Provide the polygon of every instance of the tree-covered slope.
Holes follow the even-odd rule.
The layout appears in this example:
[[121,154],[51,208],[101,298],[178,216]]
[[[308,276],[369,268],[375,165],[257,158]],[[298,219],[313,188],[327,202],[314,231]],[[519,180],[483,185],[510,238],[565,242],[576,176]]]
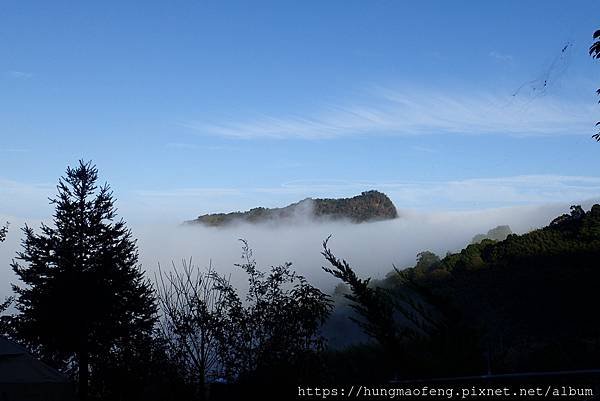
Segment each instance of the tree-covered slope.
[[568,268],[570,262],[569,256],[574,257],[573,262],[581,256],[600,251],[600,205],[594,205],[589,212],[585,212],[578,206],[573,206],[570,214],[563,215],[555,219],[546,227],[521,235],[511,234],[503,241],[497,241],[486,239],[478,243],[472,244],[457,253],[447,255],[442,259],[429,264],[418,266],[411,270],[415,276],[433,280],[446,277],[454,277],[463,272],[483,269],[506,268],[513,268],[517,265],[532,263],[537,259],[556,259],[556,265],[560,259],[564,261],[564,267]]
[[[546,227],[521,235],[510,234],[504,241],[483,240],[479,243],[469,245],[458,253],[449,254],[441,259],[429,252],[420,253],[417,265],[402,272],[436,306],[450,307],[480,334],[480,347],[492,356],[492,362],[498,370],[589,368],[594,366],[594,358],[600,356],[600,321],[596,318],[600,277],[600,205],[595,205],[587,213],[578,206],[571,207],[571,213],[556,218]],[[380,285],[400,292],[403,286],[398,274],[392,273]]]
[[[323,268],[346,284],[345,292],[352,311],[338,310],[359,322],[359,326],[375,342],[358,349],[378,349],[389,366],[384,374],[388,377],[417,378],[479,375],[493,373],[561,371],[597,368],[600,357],[600,322],[597,318],[600,273],[600,205],[594,205],[587,213],[579,206],[572,207],[571,212],[555,219],[546,227],[521,235],[510,234],[503,242],[487,239],[441,258],[429,251],[418,253],[415,267],[389,273],[384,280],[371,281],[358,276],[347,262],[334,256],[324,243],[324,254],[331,267]],[[339,356],[358,355],[349,351],[338,351]],[[335,315],[334,328],[339,326],[340,317]],[[356,378],[350,370],[341,376]],[[369,363],[364,355],[361,363]]]
[[201,215],[197,219],[185,222],[189,224],[201,224],[209,226],[222,226],[237,222],[257,223],[268,222],[280,222],[296,218],[307,218],[313,220],[333,219],[334,220],[345,219],[355,223],[391,219],[398,217],[396,209],[391,200],[383,193],[372,190],[351,198],[331,199],[314,199],[308,198],[282,208],[267,208],[259,207],[243,212],[222,213]]

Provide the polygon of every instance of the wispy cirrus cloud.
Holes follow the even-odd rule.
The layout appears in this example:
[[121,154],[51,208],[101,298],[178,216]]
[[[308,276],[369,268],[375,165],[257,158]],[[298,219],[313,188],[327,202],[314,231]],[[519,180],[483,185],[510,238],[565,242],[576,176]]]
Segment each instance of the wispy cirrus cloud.
[[174,150],[193,151],[197,150],[218,151],[238,151],[243,149],[242,147],[225,145],[200,145],[192,143],[175,142],[171,142],[166,144],[166,148]]
[[549,96],[532,99],[523,99],[516,96],[498,96],[485,93],[454,93],[431,90],[393,90],[378,87],[363,101],[323,106],[320,110],[304,114],[273,116],[268,115],[246,120],[220,123],[187,122],[182,124],[203,134],[247,139],[260,138],[282,139],[289,138],[318,139],[362,135],[396,135],[457,134],[503,134],[519,136],[583,134],[588,135],[594,120],[594,105],[581,102],[568,101]]
[[241,190],[230,188],[211,188],[208,187],[204,188],[180,188],[169,190],[140,190],[134,191],[134,193],[143,197],[160,198],[181,198],[200,197],[223,196],[230,196],[239,194]]
[[[324,198],[354,196],[365,190],[375,189],[387,193],[399,208],[434,210],[476,210],[499,207],[543,204],[560,202],[571,203],[600,198],[600,177],[592,176],[548,175],[523,175],[503,177],[459,179],[440,181],[359,181],[318,179],[296,180],[273,186],[199,187],[127,190],[120,192],[118,204],[121,215],[129,220],[142,221],[146,219],[180,221],[192,218],[198,214],[244,210],[259,206],[274,207],[283,206],[307,197]],[[27,217],[43,218],[51,215],[51,209],[46,198],[56,192],[53,184],[28,184],[0,179],[0,214]]]
[[11,70],[6,72],[6,75],[11,78],[16,79],[29,79],[33,77],[33,73],[22,71]]
[[550,202],[570,202],[600,197],[600,177],[590,176],[546,175],[520,175],[505,177],[462,179],[442,181],[387,181],[383,182],[369,181],[305,180],[288,182],[277,188],[268,188],[256,189],[257,191],[305,194],[311,192],[321,194],[351,194],[370,189],[376,189],[386,192],[399,204],[414,207],[430,206],[454,208],[463,206],[514,205]]
[[522,175],[506,177],[462,179],[441,181],[380,181],[316,180],[296,180],[276,186],[224,188],[203,188],[167,189],[159,191],[135,191],[131,200],[138,213],[143,205],[145,210],[163,214],[176,212],[178,219],[187,219],[199,214],[243,210],[258,206],[276,207],[283,206],[307,197],[320,198],[343,197],[354,196],[365,190],[375,189],[385,192],[399,208],[435,210],[475,210],[499,207],[543,204],[560,202],[565,203],[579,202],[591,199],[600,199],[600,177],[587,176],[537,175]]
[[594,198],[600,198],[600,177],[579,176],[543,175],[521,175],[523,176],[453,180],[442,182],[424,182],[391,184],[387,187],[392,196],[400,201],[414,206],[437,207],[441,205],[446,205],[450,208],[479,208],[515,205],[540,204],[554,202],[577,202]]
[[376,189],[396,194],[400,198],[407,201],[422,203],[431,198],[440,199],[445,198],[457,201],[483,201],[513,203],[529,203],[555,201],[565,201],[600,197],[600,177],[590,176],[544,175],[518,175],[520,176],[463,179],[440,181],[358,181],[317,179],[319,180],[295,180],[271,187],[221,188],[212,187],[202,188],[182,188],[167,190],[139,190],[134,192],[139,196],[153,198],[178,198],[240,196],[250,193],[258,193],[274,195],[282,194],[316,196],[355,194],[363,190]]

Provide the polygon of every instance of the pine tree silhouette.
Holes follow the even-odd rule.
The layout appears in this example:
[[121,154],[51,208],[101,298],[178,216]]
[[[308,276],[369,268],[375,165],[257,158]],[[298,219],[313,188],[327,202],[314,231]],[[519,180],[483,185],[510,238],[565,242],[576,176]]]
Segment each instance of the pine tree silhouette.
[[24,285],[12,285],[16,295],[16,305],[19,312],[14,323],[17,335],[42,357],[53,362],[77,367],[80,399],[86,399],[95,360],[104,358],[120,344],[151,333],[155,321],[156,307],[152,289],[139,265],[136,242],[123,220],[117,220],[113,196],[108,184],[97,187],[98,171],[94,165],[80,161],[76,168],[67,167],[66,176],[59,180],[57,196],[49,201],[55,206],[52,227],[43,223],[39,234],[27,225],[23,230],[22,251],[18,252],[12,268]]

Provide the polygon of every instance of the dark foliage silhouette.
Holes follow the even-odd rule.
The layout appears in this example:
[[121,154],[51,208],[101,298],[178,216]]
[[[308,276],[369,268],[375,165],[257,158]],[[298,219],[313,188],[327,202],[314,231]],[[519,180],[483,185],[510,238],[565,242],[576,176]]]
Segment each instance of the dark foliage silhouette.
[[[346,295],[356,312],[354,320],[377,342],[355,346],[345,351],[337,351],[329,354],[333,365],[343,363],[346,369],[338,372],[337,380],[351,382],[378,372],[373,380],[398,378],[403,379],[536,371],[593,369],[600,354],[600,326],[595,319],[596,284],[600,278],[597,261],[600,256],[600,205],[595,205],[587,212],[580,206],[572,206],[570,213],[557,217],[546,227],[521,235],[510,234],[503,242],[487,239],[441,258],[428,251],[419,253],[415,267],[391,272],[382,280],[361,279],[348,263],[335,257],[325,241],[323,254],[333,267],[324,269],[348,285],[350,293]],[[380,363],[375,370],[373,355],[380,355],[375,359]],[[388,368],[382,367],[381,363],[388,363]]]
[[224,378],[242,383],[293,382],[312,379],[319,374],[318,366],[320,355],[325,346],[324,339],[320,333],[320,328],[330,312],[331,306],[329,297],[311,284],[302,276],[293,271],[290,263],[271,267],[269,272],[260,271],[246,241],[242,240],[242,263],[237,265],[247,273],[249,286],[244,303],[229,282],[221,278],[218,288],[224,295],[223,327],[220,352]]
[[[13,297],[7,297],[4,301],[0,303],[0,334],[8,334],[10,328],[9,324],[10,318],[7,316],[1,316],[11,305],[14,299]],[[5,226],[0,227],[0,243],[5,241],[8,230],[9,223],[7,222]]]
[[27,225],[23,230],[22,250],[18,252],[11,266],[22,284],[13,285],[18,313],[14,319],[14,328],[19,339],[29,345],[33,352],[52,364],[77,375],[79,384],[79,397],[84,400],[87,396],[89,382],[102,398],[102,365],[109,365],[122,354],[150,336],[155,320],[156,308],[152,288],[139,266],[136,242],[123,220],[117,220],[112,192],[107,184],[98,187],[96,183],[98,176],[96,167],[89,162],[80,161],[75,168],[68,167],[65,176],[59,180],[57,196],[49,201],[55,208],[52,226],[42,224],[39,234]]
[[269,382],[275,376],[280,381],[298,382],[317,373],[313,365],[318,362],[319,354],[324,348],[324,340],[319,331],[331,308],[329,297],[311,284],[302,276],[293,271],[290,263],[272,267],[268,273],[258,269],[253,254],[246,241],[242,240],[242,263],[237,265],[247,273],[249,286],[245,302],[241,300],[238,294],[228,282],[221,281],[220,289],[225,293],[227,329],[223,332],[225,336],[221,350],[225,376],[243,381]]
[[364,330],[368,334],[378,341],[383,347],[393,349],[405,332],[399,328],[394,318],[394,309],[393,300],[385,290],[380,287],[369,287],[370,279],[362,279],[358,277],[354,271],[346,261],[338,259],[328,247],[329,237],[323,243],[323,255],[333,268],[321,267],[325,271],[344,282],[350,287],[351,293],[344,296],[352,302],[352,307],[362,319],[358,320],[353,318]]
[[[594,42],[591,46],[589,50],[589,55],[596,59],[600,59],[600,30],[596,30],[593,35]],[[600,142],[600,132],[597,133],[593,135],[594,140],[595,139]],[[600,89],[596,91],[599,96],[600,94]],[[600,126],[600,122],[599,121],[596,125],[596,126]]]
[[157,279],[161,334],[168,347],[168,354],[178,366],[188,384],[195,388],[196,399],[225,399],[248,395],[237,390],[251,391],[264,384],[277,385],[319,380],[323,374],[325,342],[320,330],[331,309],[330,298],[311,284],[302,276],[293,271],[291,263],[271,267],[268,273],[259,269],[247,242],[242,240],[242,263],[236,265],[246,273],[249,284],[243,299],[227,277],[218,274],[211,268],[204,271],[185,261],[181,270],[174,267],[170,273],[159,272]]
[[4,242],[5,241],[8,230],[9,223],[7,222],[5,225],[0,227],[0,242]]
[[[393,275],[394,284],[393,288],[379,285],[373,285],[370,278],[361,279],[347,262],[336,257],[328,246],[329,237],[323,243],[323,255],[332,267],[323,267],[324,270],[348,285],[350,293],[343,295],[351,302],[351,306],[357,314],[358,318],[349,317],[354,321],[372,338],[382,347],[384,357],[380,362],[390,365],[386,374],[391,375],[406,374],[406,367],[398,362],[406,359],[406,348],[438,336],[442,331],[447,330],[447,323],[450,309],[446,306],[435,310],[432,305],[443,304],[437,300],[433,299],[428,290],[421,286],[408,275],[396,269]],[[421,255],[427,258],[427,253]]]
[[108,354],[101,354],[95,357],[93,365],[93,380],[89,391],[98,399],[109,400],[177,401],[194,399],[196,391],[186,380],[177,363],[170,358],[169,345],[162,341],[160,336],[155,335],[154,337],[141,337],[130,339],[118,345],[119,352]]
[[[405,292],[407,282],[419,289],[414,293],[419,298],[425,293],[426,304],[441,312],[444,324],[432,335],[411,340],[409,349],[416,357],[413,372],[421,368],[420,376],[436,373],[443,375],[455,375],[462,370],[465,374],[504,373],[519,371],[561,370],[595,368],[600,351],[597,339],[600,334],[600,326],[595,319],[596,284],[600,278],[597,261],[600,256],[600,205],[595,205],[586,213],[580,206],[572,206],[570,213],[557,217],[546,227],[521,235],[510,234],[505,241],[484,240],[436,261],[434,257],[428,257],[433,263],[403,270],[401,281],[394,272],[384,280],[372,285],[387,288],[390,294]],[[463,355],[472,355],[468,358],[452,358],[447,351],[463,345]],[[463,367],[456,362],[465,362]]]
[[167,273],[160,268],[156,278],[157,298],[161,314],[159,321],[160,335],[167,347],[168,355],[178,368],[182,376],[194,388],[198,398],[205,399],[207,391],[207,384],[219,378],[222,365],[219,358],[219,341],[223,338],[225,306],[225,293],[219,289],[227,281],[218,275],[210,266],[205,272],[193,265],[191,260],[183,260],[181,270],[174,265],[171,271]]

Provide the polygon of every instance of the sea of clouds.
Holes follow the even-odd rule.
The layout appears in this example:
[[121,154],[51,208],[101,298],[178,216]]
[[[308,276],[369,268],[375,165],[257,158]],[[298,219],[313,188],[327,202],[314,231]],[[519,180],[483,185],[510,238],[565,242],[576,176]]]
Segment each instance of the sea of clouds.
[[[416,254],[427,249],[441,256],[461,249],[468,244],[474,235],[487,232],[492,227],[508,224],[515,233],[523,233],[546,225],[555,217],[569,211],[569,204],[558,203],[541,205],[499,208],[471,211],[426,212],[411,210],[399,210],[399,219],[359,224],[342,221],[315,222],[302,216],[298,216],[281,224],[270,222],[259,224],[240,223],[218,228],[199,225],[184,225],[179,222],[167,223],[138,223],[130,226],[134,236],[138,241],[140,263],[150,279],[154,280],[159,265],[165,270],[181,266],[183,259],[190,260],[202,269],[211,266],[222,274],[230,275],[234,284],[243,290],[246,278],[235,264],[242,263],[240,238],[247,240],[261,269],[266,270],[271,266],[291,262],[295,270],[326,291],[331,291],[337,281],[321,269],[326,262],[321,254],[323,240],[332,235],[329,246],[337,256],[347,260],[360,275],[381,278],[395,266],[401,268],[414,265]],[[6,241],[0,245],[0,299],[11,294],[10,283],[18,282],[9,265],[20,248],[21,230],[26,221],[5,217],[1,221],[9,219],[11,225]],[[30,226],[39,228],[40,221],[27,221]],[[583,206],[589,208],[592,202],[585,202]]]

